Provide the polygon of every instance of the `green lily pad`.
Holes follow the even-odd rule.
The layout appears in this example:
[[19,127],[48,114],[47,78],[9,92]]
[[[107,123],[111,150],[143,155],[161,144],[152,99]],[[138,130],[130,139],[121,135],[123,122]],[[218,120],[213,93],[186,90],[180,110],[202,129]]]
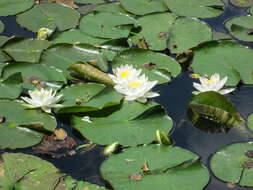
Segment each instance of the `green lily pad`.
[[221,41],[219,42],[211,42],[202,46],[197,49],[195,49],[194,54],[192,66],[194,73],[197,73],[201,75],[205,75],[206,74],[210,76],[215,73],[220,73],[222,77],[228,76],[228,80],[226,85],[231,85],[233,86],[238,84],[241,79],[244,84],[253,84],[253,80],[252,75],[253,66],[251,60],[253,60],[253,50],[250,49],[230,41]]
[[130,25],[134,24],[137,21],[131,17],[130,16],[118,13],[105,12],[101,12],[97,13],[92,13],[85,16],[81,19],[80,24],[80,30],[88,34],[96,37],[112,39],[123,38],[127,37],[129,34],[131,27]]
[[[84,137],[95,143],[103,145],[112,143],[117,142],[122,145],[127,146],[134,146],[139,144],[150,143],[155,139],[155,135],[156,129],[167,133],[172,129],[173,121],[161,110],[159,105],[151,102],[146,104],[142,104],[137,102],[125,102],[120,110],[118,110],[106,117],[102,117],[98,118],[94,117],[91,118],[91,122],[82,120],[82,117],[73,117],[73,127],[77,129]],[[154,111],[151,110],[156,110],[156,112]]]
[[60,31],[66,30],[72,28],[73,28],[77,25],[79,21],[80,15],[77,11],[67,6],[62,5],[57,3],[41,3],[43,4],[36,5],[31,9],[19,15],[17,15],[17,23],[24,27],[33,32],[36,32],[41,28],[45,27],[54,30],[57,28]]
[[251,114],[248,118],[247,123],[248,127],[252,132],[253,130],[253,114]]
[[12,1],[6,0],[1,0],[0,5],[0,16],[4,16],[15,15],[18,13],[22,12],[32,7],[34,3],[34,0],[10,0]]
[[0,22],[0,32],[1,34],[4,30],[4,24],[1,20]]
[[253,5],[250,9],[250,14],[253,15]]
[[77,43],[80,43],[94,45],[103,43],[109,40],[107,39],[106,39],[94,37],[81,31],[82,30],[73,29],[68,31],[60,33],[53,39],[53,43],[57,44],[58,43],[79,44]]
[[[57,184],[60,178],[64,175],[56,168],[50,163],[46,161],[32,155],[25,154],[19,153],[6,153],[2,155],[3,162],[4,160],[3,167],[4,175],[0,177],[0,184],[3,189],[24,189],[29,190],[42,189],[53,190]],[[3,188],[2,185],[6,185]]]
[[241,7],[248,7],[253,6],[253,0],[230,0],[231,3],[236,6]]
[[0,51],[0,62],[7,62],[12,60],[12,58],[5,53],[1,48]]
[[1,36],[0,34],[0,47],[1,47],[7,43],[5,42],[8,42],[11,38],[12,40],[13,36],[11,37]]
[[158,145],[150,145],[143,147],[138,147],[130,148],[120,154],[111,156],[110,158],[103,163],[101,169],[102,175],[112,186],[116,190],[125,190],[136,189],[141,190],[154,189],[185,190],[191,189],[198,190],[202,190],[207,184],[209,180],[209,174],[207,169],[197,161],[198,156],[189,151],[178,147]]
[[199,20],[187,18],[181,18],[177,19],[169,35],[170,36],[168,46],[171,52],[174,53],[181,53],[198,45],[204,42],[213,40],[212,39],[212,31],[208,26],[208,25],[203,22]]
[[244,41],[253,42],[253,16],[242,16],[240,17],[235,17],[230,20],[227,22],[226,23],[226,27],[234,37],[240,40]]
[[100,4],[106,2],[103,0],[74,0],[75,3],[88,4]]
[[252,166],[253,160],[252,153],[253,155],[253,142],[247,142],[243,143],[238,143],[230,145],[227,146],[222,148],[217,152],[214,155],[211,159],[211,167],[212,171],[216,177],[224,181],[237,184],[244,186],[253,187],[253,183],[252,178],[253,174],[253,170]]
[[140,49],[130,49],[132,50],[127,50],[122,52],[117,56],[115,58],[113,62],[113,68],[119,67],[120,65],[124,64],[128,64],[132,65],[136,68],[138,69],[142,69],[144,74],[150,79],[148,80],[157,80],[159,84],[165,83],[171,80],[171,77],[175,77],[181,72],[181,68],[179,64],[172,58],[164,54],[159,53],[155,53],[151,51]]
[[110,3],[106,3],[99,5],[94,9],[95,11],[104,12],[109,12],[122,13],[128,15],[132,15],[132,14],[128,12],[123,8],[119,2],[114,2]]
[[167,48],[167,41],[170,37],[169,32],[177,17],[173,14],[167,13],[156,13],[158,14],[153,14],[145,16],[142,17],[137,20],[138,25],[140,25],[142,29],[141,32],[127,40],[131,45],[131,43],[138,44],[139,39],[140,40],[145,39],[146,45],[149,49],[157,51],[163,50]]
[[93,46],[86,44],[71,45],[69,44],[60,44],[53,46],[48,49],[42,54],[41,61],[40,63],[42,63],[49,66],[52,66],[63,71],[64,73],[68,73],[67,70],[71,64],[73,64],[80,61],[85,62],[91,62],[97,66],[103,71],[107,71],[108,67],[106,58],[105,57],[101,51],[97,48]]
[[86,112],[91,111],[102,109],[106,107],[119,104],[122,98],[122,96],[116,92],[115,91],[114,89],[106,88],[103,84],[89,83],[86,84],[81,84],[73,85],[69,87],[65,88],[61,91],[64,97],[63,107],[57,112],[60,113],[82,112]]
[[13,41],[10,43],[9,43],[4,46],[4,51],[8,53],[15,61],[22,62],[32,62],[30,63],[38,62],[40,58],[40,56],[43,50],[49,47],[51,44],[50,42],[45,40],[29,39],[22,39],[24,40],[17,41]]
[[194,17],[201,18],[209,18],[218,16],[221,14],[222,14],[224,7],[224,3],[220,0],[182,0],[165,0],[165,2],[169,9],[174,13],[175,13],[180,16]]
[[244,120],[243,119],[237,111],[235,106],[224,96],[216,92],[212,91],[208,91],[208,92],[199,93],[198,95],[194,96],[190,102],[189,101],[189,106],[192,110],[195,115],[193,117],[193,123],[195,123],[197,119],[201,116],[204,116],[209,118],[219,123],[226,124],[233,126],[237,126],[241,124]]
[[162,0],[137,0],[139,1],[133,0],[120,0],[121,4],[123,7],[123,8],[132,13],[136,15],[143,15],[151,13],[159,12],[163,12],[167,11],[167,8]]
[[15,73],[20,72],[22,73],[22,76],[24,81],[28,80],[32,77],[36,77],[36,79],[41,81],[48,82],[56,82],[67,83],[67,81],[62,71],[58,70],[57,69],[53,67],[49,67],[46,65],[42,64],[22,63],[12,63],[14,64],[10,64],[4,68],[3,77],[4,79]]
[[3,119],[3,121],[0,125],[0,148],[9,148],[13,149],[18,148],[23,148],[27,147],[32,146],[39,143],[42,139],[43,135],[42,131],[53,131],[56,126],[56,120],[51,116],[47,114],[38,112],[37,110],[27,110],[17,102],[13,102],[5,100],[0,100],[0,115]]

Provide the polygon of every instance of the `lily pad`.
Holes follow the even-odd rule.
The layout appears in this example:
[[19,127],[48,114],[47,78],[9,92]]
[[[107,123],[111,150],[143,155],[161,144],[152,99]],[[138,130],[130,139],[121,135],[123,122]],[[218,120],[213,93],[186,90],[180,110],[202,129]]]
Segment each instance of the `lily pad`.
[[83,17],[80,22],[80,30],[88,34],[96,37],[112,39],[123,38],[127,37],[129,34],[131,27],[130,25],[132,25],[136,22],[135,19],[127,15],[122,14],[118,13],[105,12],[101,12],[97,13],[91,13]]
[[[89,121],[82,120],[82,117],[73,117],[73,127],[77,129],[84,137],[95,143],[103,145],[110,144],[114,142],[117,142],[122,145],[127,146],[134,146],[140,144],[149,143],[155,139],[155,135],[156,129],[167,133],[172,129],[173,122],[163,111],[159,105],[151,102],[146,104],[142,104],[137,102],[125,102],[120,110],[118,110],[106,117],[102,117],[98,118],[94,117],[91,118],[91,122]],[[141,116],[145,115],[145,117]]]
[[120,0],[121,4],[123,7],[123,8],[132,13],[136,15],[143,15],[151,13],[159,12],[163,12],[167,11],[167,7],[166,6],[162,0],[137,0],[139,1],[133,0]]
[[253,6],[253,0],[230,0],[231,3],[236,6],[241,7],[248,7]]
[[187,189],[201,190],[205,187],[209,180],[209,174],[207,169],[197,161],[198,156],[189,151],[178,147],[158,145],[149,145],[144,147],[138,147],[130,148],[120,154],[111,156],[110,158],[103,163],[101,169],[102,175],[112,186],[116,190],[127,190],[132,189],[145,190],[150,189],[189,190]]
[[131,43],[138,44],[138,41],[144,39],[147,47],[149,49],[158,51],[163,50],[167,48],[167,41],[170,37],[169,32],[177,17],[173,14],[167,13],[156,13],[158,14],[153,14],[145,16],[142,17],[137,20],[137,24],[141,26],[141,32],[128,39],[128,41],[131,45]]
[[192,66],[194,73],[197,73],[201,75],[205,75],[206,74],[210,76],[215,73],[220,73],[221,77],[228,76],[228,80],[226,84],[233,86],[238,84],[241,79],[244,84],[253,84],[253,80],[252,75],[253,66],[251,60],[253,60],[253,50],[250,49],[230,41],[222,41],[218,42],[211,42],[202,46],[197,49],[195,49],[194,54]]
[[102,109],[106,107],[119,104],[122,98],[122,96],[116,92],[115,91],[114,89],[109,88],[105,88],[105,86],[101,84],[91,83],[86,83],[88,84],[83,84],[73,85],[69,87],[65,88],[60,92],[64,95],[64,100],[63,105],[64,107],[59,110],[58,113],[85,112],[97,110]]
[[0,32],[1,34],[4,30],[4,24],[1,20],[0,22]]
[[194,17],[201,18],[207,18],[216,17],[222,14],[224,7],[224,3],[220,0],[173,0],[165,0],[165,2],[169,9],[174,13],[175,13],[180,16]]
[[193,124],[197,120],[199,116],[204,116],[209,118],[219,123],[225,124],[233,126],[237,126],[241,124],[244,120],[243,119],[237,111],[234,105],[224,96],[216,92],[212,91],[207,91],[209,92],[204,92],[197,95],[193,97],[191,101],[189,102],[189,106],[192,110],[195,115],[193,117]]
[[10,0],[12,1],[6,0],[1,0],[0,5],[0,16],[4,16],[15,15],[18,13],[22,12],[32,7],[34,3],[34,0]]
[[71,64],[73,64],[80,61],[83,62],[91,62],[104,71],[107,71],[108,67],[106,58],[105,57],[101,51],[97,48],[93,46],[86,44],[71,45],[69,44],[59,44],[54,46],[53,46],[48,49],[42,54],[41,61],[40,63],[42,63],[49,66],[52,66],[63,71],[64,73],[68,73],[67,70]]
[[171,77],[175,77],[181,72],[181,68],[179,64],[172,58],[164,54],[159,53],[155,53],[151,51],[140,49],[130,49],[132,50],[127,50],[122,52],[117,56],[115,58],[113,62],[113,68],[119,67],[122,64],[128,64],[132,65],[136,68],[138,69],[142,69],[144,74],[150,79],[148,80],[157,80],[159,84],[165,83],[171,80]]
[[98,38],[85,33],[80,30],[74,29],[68,31],[60,33],[53,39],[53,43],[58,44],[56,43],[61,43],[76,44],[81,43],[93,45],[100,44],[105,42],[109,40],[108,39]]
[[1,82],[0,83],[0,99],[14,99],[18,98],[22,91],[22,87],[21,82],[22,84],[22,78],[21,73],[16,73],[10,76],[5,80],[1,79],[3,81]]
[[253,130],[253,114],[251,114],[248,118],[247,123],[248,127],[252,132]]
[[80,15],[77,11],[72,8],[56,3],[41,3],[43,4],[36,5],[31,9],[28,11],[17,16],[17,23],[24,27],[33,32],[37,32],[40,28],[45,27],[54,30],[57,28],[60,32],[61,31],[68,29],[73,28],[77,25],[79,21]]
[[106,3],[99,5],[94,9],[95,11],[104,12],[109,12],[122,13],[128,15],[132,15],[132,14],[128,12],[124,9],[120,3],[121,2],[113,2],[111,3]]
[[253,142],[246,142],[244,143],[238,143],[230,145],[227,146],[222,148],[217,152],[214,155],[211,159],[211,168],[215,176],[224,181],[237,184],[244,186],[253,187],[253,183],[252,179],[253,173],[253,164],[252,166],[253,160]]
[[45,40],[31,39],[22,39],[24,40],[16,41],[16,40],[9,43],[4,46],[4,51],[8,53],[15,61],[22,62],[32,62],[30,63],[38,62],[40,58],[40,56],[43,50],[49,47],[51,44],[50,42]]
[[3,162],[4,176],[0,177],[0,184],[3,189],[17,189],[15,188],[22,189],[30,190],[39,189],[54,189],[58,182],[61,177],[64,175],[56,168],[50,163],[46,161],[32,155],[25,154],[19,153],[6,153],[2,155]]
[[198,45],[204,42],[213,40],[212,39],[212,31],[208,26],[208,25],[203,22],[199,20],[187,18],[181,18],[177,19],[169,35],[169,41],[168,46],[171,52],[174,53],[181,53]]
[[253,42],[253,16],[242,16],[240,17],[235,17],[230,20],[227,22],[226,23],[226,27],[234,37],[240,40],[244,41]]
[[100,4],[106,2],[103,0],[74,0],[75,3],[88,4]]

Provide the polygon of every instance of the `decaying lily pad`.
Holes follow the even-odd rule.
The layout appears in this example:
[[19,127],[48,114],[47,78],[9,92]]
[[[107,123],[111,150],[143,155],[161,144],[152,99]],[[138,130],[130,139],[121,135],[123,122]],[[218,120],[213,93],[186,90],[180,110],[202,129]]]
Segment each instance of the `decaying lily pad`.
[[116,56],[113,62],[113,68],[118,67],[122,64],[128,64],[132,65],[136,68],[138,69],[142,69],[144,74],[150,79],[148,80],[157,80],[159,84],[164,83],[170,81],[172,77],[175,77],[180,73],[181,69],[179,64],[172,58],[164,54],[163,54],[141,49],[132,49],[121,52],[118,56]]
[[219,16],[221,14],[222,14],[224,7],[224,3],[220,0],[182,0],[165,0],[165,2],[169,9],[170,10],[180,16],[194,17],[201,18],[207,18]]
[[18,13],[22,12],[28,9],[33,6],[34,2],[34,0],[10,0],[12,1],[6,0],[1,0],[0,3],[0,16],[5,16],[14,15]]
[[226,85],[233,85],[233,86],[238,84],[240,80],[245,84],[253,84],[253,80],[252,75],[253,65],[251,61],[253,58],[253,50],[250,49],[236,43],[228,41],[220,41],[218,42],[211,42],[200,47],[194,50],[194,54],[192,66],[194,73],[197,73],[201,75],[205,75],[206,74],[210,76],[215,73],[220,73],[221,77],[227,76],[228,78]]
[[237,184],[244,186],[253,187],[253,183],[252,179],[253,173],[253,143],[251,142],[246,142],[244,143],[238,143],[230,145],[227,146],[222,148],[217,152],[214,155],[211,160],[211,168],[215,176],[224,181]]
[[41,4],[35,5],[33,8],[17,16],[17,23],[24,27],[33,32],[37,32],[40,28],[45,27],[50,29],[55,30],[56,28],[61,31],[68,29],[73,28],[77,25],[79,21],[80,15],[77,11],[67,6],[62,5],[57,3],[43,3]]
[[136,147],[128,149],[122,153],[112,156],[102,164],[101,170],[103,177],[110,182],[114,190],[123,190],[136,189],[140,190],[155,189],[186,190],[190,188],[196,190],[201,190],[205,187],[209,180],[209,174],[207,169],[197,161],[198,156],[188,151],[178,147],[158,145],[150,145],[143,147]]
[[84,137],[97,144],[105,145],[110,144],[117,142],[122,145],[127,146],[133,146],[145,143],[149,143],[155,140],[155,136],[156,130],[159,130],[168,133],[172,128],[173,123],[170,117],[164,114],[163,110],[161,109],[159,105],[151,102],[143,104],[136,102],[129,103],[125,102],[122,107],[122,108],[114,112],[110,115],[105,117],[91,117],[90,120],[84,120],[83,117],[73,117],[73,127],[77,129]]
[[233,36],[240,40],[245,41],[252,42],[253,40],[253,16],[243,16],[239,17],[235,17],[230,20],[226,23],[226,26],[227,28]]
[[197,95],[193,97],[191,101],[189,103],[189,107],[192,111],[193,112],[192,121],[194,123],[202,116],[221,124],[226,124],[230,126],[237,126],[241,124],[244,120],[243,119],[237,111],[234,105],[224,96],[216,92],[210,91],[208,92],[204,92]]

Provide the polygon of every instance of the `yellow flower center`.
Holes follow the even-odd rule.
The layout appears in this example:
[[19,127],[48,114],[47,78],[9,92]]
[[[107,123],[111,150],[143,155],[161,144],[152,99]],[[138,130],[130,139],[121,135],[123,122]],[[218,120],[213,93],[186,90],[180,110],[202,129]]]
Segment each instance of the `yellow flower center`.
[[134,81],[130,83],[127,85],[130,87],[138,87],[142,85],[142,82],[140,81]]
[[126,71],[122,72],[119,74],[121,78],[125,78],[130,75],[130,72],[129,71]]
[[211,84],[215,82],[214,80],[209,79],[208,78],[206,82],[209,84]]

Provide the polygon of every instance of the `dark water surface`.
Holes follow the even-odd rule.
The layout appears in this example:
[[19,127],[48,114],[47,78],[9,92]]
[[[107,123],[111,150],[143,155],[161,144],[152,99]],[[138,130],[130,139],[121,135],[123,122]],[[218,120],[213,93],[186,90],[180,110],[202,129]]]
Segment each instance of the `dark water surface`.
[[[158,86],[154,89],[160,92],[160,96],[154,100],[162,105],[163,105],[169,115],[174,121],[174,128],[172,135],[175,145],[185,148],[201,156],[201,160],[205,165],[209,167],[209,157],[222,147],[235,142],[253,141],[253,132],[248,131],[247,127],[243,126],[232,128],[228,133],[208,133],[195,128],[188,119],[187,114],[187,102],[191,99],[193,90],[192,83],[195,79],[188,77],[191,73],[187,71],[180,74],[177,78],[173,79],[171,83]],[[68,156],[61,158],[57,158],[53,159],[40,155],[39,156],[51,162],[63,172],[79,180],[83,180],[102,185],[106,185],[99,173],[99,168],[105,157],[101,154],[102,147],[97,147],[85,153],[78,152],[73,156]],[[242,85],[234,92],[228,96],[236,106],[241,115],[246,119],[250,113],[253,113],[253,86]],[[212,27],[214,31],[227,33],[227,31],[223,23],[228,19],[235,16],[249,15],[249,8],[239,8],[232,5],[225,0],[226,8],[223,14],[215,18],[207,19],[202,19]],[[5,25],[4,35],[9,36],[16,35],[26,37],[35,37],[35,34],[22,28],[16,23],[14,15],[8,17],[0,17]],[[245,188],[237,186],[233,188],[229,188],[227,184],[215,178],[210,169],[211,178],[210,182],[204,190],[253,190],[253,188]],[[68,119],[63,119],[59,118],[59,127],[62,127],[70,133],[72,133]],[[33,154],[32,149],[24,149],[20,150],[15,150],[15,152],[21,152]],[[253,43],[242,42],[237,40],[238,42],[251,48],[253,48]],[[0,151],[1,154],[4,150]]]

